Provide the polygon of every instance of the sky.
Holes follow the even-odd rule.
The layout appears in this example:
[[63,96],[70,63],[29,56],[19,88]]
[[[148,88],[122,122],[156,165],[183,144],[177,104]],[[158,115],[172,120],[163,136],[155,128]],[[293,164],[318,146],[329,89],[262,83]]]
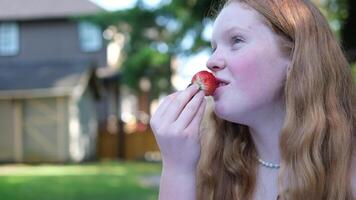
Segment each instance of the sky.
[[[89,0],[91,1],[95,3],[96,3],[102,7],[107,10],[112,11],[123,9],[126,9],[134,7],[134,6],[137,1],[138,0]],[[162,1],[168,1],[166,0],[144,0],[145,3],[153,7],[156,5],[157,5]]]
[[[177,90],[181,90],[185,89],[190,82],[193,75],[197,72],[201,70],[206,70],[206,63],[209,57],[209,51],[204,51],[196,54],[197,55],[192,55],[188,57],[178,56],[179,60],[179,66],[177,69],[178,76],[175,77],[173,81],[173,85]],[[117,10],[128,9],[134,7],[137,0],[89,0],[97,4],[105,9],[109,11],[113,11]],[[153,7],[157,5],[162,1],[166,2],[170,0],[143,0],[146,4]],[[209,39],[211,32],[211,26],[208,27],[203,34],[205,38]],[[188,37],[187,41],[183,41],[183,43],[188,43],[188,47],[190,42]]]
[[105,9],[109,11],[113,11],[123,9],[132,8],[136,2],[136,0],[89,0],[97,4]]

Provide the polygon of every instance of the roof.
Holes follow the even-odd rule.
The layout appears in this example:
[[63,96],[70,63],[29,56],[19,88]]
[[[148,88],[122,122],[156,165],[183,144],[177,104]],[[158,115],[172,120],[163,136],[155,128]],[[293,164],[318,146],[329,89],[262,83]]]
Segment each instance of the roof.
[[89,68],[90,64],[87,62],[43,62],[39,63],[34,63],[10,64],[0,66],[0,99],[17,98],[60,96],[66,96],[73,95],[77,89],[81,90],[87,86],[91,77],[94,73],[94,69]]
[[32,20],[43,19],[60,18],[64,18],[85,15],[89,15],[97,13],[104,10],[94,3],[88,0],[0,0],[0,21],[17,20]]

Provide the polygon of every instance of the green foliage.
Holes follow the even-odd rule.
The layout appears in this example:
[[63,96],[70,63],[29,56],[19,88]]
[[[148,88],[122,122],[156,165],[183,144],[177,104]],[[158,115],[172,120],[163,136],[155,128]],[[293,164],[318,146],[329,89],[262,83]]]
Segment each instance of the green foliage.
[[[151,99],[155,98],[162,92],[169,92],[173,89],[170,82],[171,72],[170,66],[172,54],[184,53],[189,54],[207,46],[208,42],[203,40],[201,34],[204,28],[203,21],[209,13],[209,9],[213,1],[211,0],[206,1],[188,0],[172,0],[169,4],[165,4],[153,9],[146,6],[143,1],[138,1],[136,6],[131,9],[108,13],[103,13],[93,17],[85,18],[99,24],[104,28],[114,25],[120,33],[125,34],[126,38],[124,49],[126,57],[122,64],[121,69],[123,83],[127,85],[135,91],[140,92],[139,82],[143,78],[148,78],[151,83]],[[193,37],[194,45],[188,49],[183,49],[181,45],[182,39],[189,34]]]
[[158,198],[158,188],[155,186],[149,186],[144,183],[147,177],[156,177],[160,175],[161,164],[125,162],[110,162],[108,163],[78,165],[69,165],[57,166],[53,165],[37,166],[6,166],[6,170],[1,170],[0,175],[0,189],[1,199],[22,200],[32,199],[41,200],[60,200],[64,199],[69,200],[115,200],[119,199],[132,200],[153,200]]
[[[139,84],[140,79],[144,78],[148,78],[151,83],[151,95],[158,96],[160,91],[168,91],[171,89],[169,84],[170,70],[170,65],[169,67],[170,59],[170,55],[165,53],[161,53],[147,46],[144,46],[129,57],[131,58],[125,61],[124,66],[122,70],[123,77],[123,81],[129,86],[137,91],[140,91]],[[161,79],[167,79],[166,84],[162,83]]]
[[356,64],[355,62],[352,66],[352,73],[355,85],[356,83]]
[[[199,51],[209,46],[208,42],[202,38],[202,33],[206,24],[218,10],[222,1],[204,0],[181,0],[161,1],[163,4],[156,8],[148,8],[142,0],[139,0],[135,8],[109,13],[103,13],[89,19],[100,24],[104,27],[115,26],[118,31],[126,35],[126,41],[124,49],[126,57],[121,67],[121,71],[124,83],[134,90],[140,93],[139,81],[143,78],[148,78],[151,82],[151,98],[155,98],[162,92],[168,92],[173,89],[170,84],[171,71],[170,68],[170,60],[173,55],[184,53],[188,55]],[[335,33],[340,37],[340,31],[344,21],[348,15],[347,10],[348,4],[348,0],[328,0],[322,1],[318,0],[314,0],[324,14],[328,19]],[[182,41],[188,35],[194,40],[193,45],[187,49],[182,47]],[[158,47],[164,46],[163,50]],[[163,2],[169,2],[168,4]]]
[[327,18],[332,29],[336,35],[340,40],[340,32],[342,28],[343,24],[343,22],[347,19],[348,15],[348,4],[347,0],[326,0],[322,1],[318,0],[314,0],[314,1],[326,17]]

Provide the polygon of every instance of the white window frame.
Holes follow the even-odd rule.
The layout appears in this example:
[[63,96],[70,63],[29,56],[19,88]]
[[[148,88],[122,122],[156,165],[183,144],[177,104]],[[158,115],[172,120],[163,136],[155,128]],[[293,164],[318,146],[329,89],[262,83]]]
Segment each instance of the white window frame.
[[13,56],[18,54],[19,52],[19,26],[17,22],[1,22],[0,25],[0,56]]
[[100,27],[96,24],[86,21],[82,21],[78,23],[78,29],[79,37],[80,47],[83,52],[96,52],[102,49],[103,44],[102,31]]

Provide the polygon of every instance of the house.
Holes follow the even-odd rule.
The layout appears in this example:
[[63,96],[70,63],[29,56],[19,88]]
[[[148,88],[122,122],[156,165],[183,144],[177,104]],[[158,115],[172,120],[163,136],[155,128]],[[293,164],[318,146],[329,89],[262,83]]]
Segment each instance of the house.
[[79,161],[90,157],[95,154],[95,148],[97,128],[96,112],[92,109],[95,104],[95,100],[99,95],[93,70],[88,70],[88,63],[58,62],[48,62],[39,63],[18,63],[18,65],[9,65],[0,67],[0,125],[1,129],[0,134],[0,157],[2,162],[56,162]]
[[106,50],[100,27],[90,22],[74,20],[74,17],[94,14],[103,10],[88,0],[1,0],[0,5],[0,142],[0,162],[64,162],[73,161],[78,162],[94,157],[99,122],[97,108],[97,101],[100,97],[100,85],[95,70],[106,66]]

